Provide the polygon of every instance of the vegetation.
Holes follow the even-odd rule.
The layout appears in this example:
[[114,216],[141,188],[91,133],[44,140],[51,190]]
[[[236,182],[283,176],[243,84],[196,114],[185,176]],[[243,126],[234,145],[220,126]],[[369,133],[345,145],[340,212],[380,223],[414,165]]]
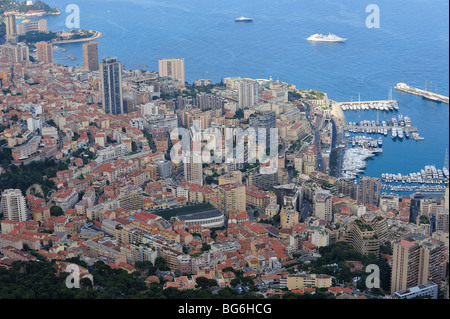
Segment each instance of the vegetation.
[[78,39],[89,38],[94,36],[95,35],[95,31],[93,30],[73,30],[70,32],[74,34],[71,39],[75,40]]
[[64,215],[64,213],[61,207],[57,206],[53,206],[50,208],[50,212],[51,216],[59,216]]
[[0,3],[0,12],[7,11],[16,11],[21,13],[25,13],[29,11],[30,10],[44,10],[48,13],[56,13],[57,9],[56,8],[52,8],[47,4],[44,2],[39,0],[35,1],[34,0],[32,5],[28,5],[27,6],[26,1],[17,1],[5,0],[1,0]]
[[301,141],[299,140],[297,140],[291,144],[289,148],[289,151],[296,151],[300,150],[301,146]]
[[255,285],[251,276],[244,276],[244,272],[241,270],[236,270],[232,267],[228,267],[221,270],[224,272],[232,272],[235,274],[235,278],[231,280],[230,285],[233,287],[241,286],[248,287],[250,291],[257,291],[258,289]]
[[[302,265],[301,267],[305,270],[309,270],[314,273],[321,274],[326,274],[334,276],[339,282],[351,283],[354,277],[359,277],[357,288],[364,290],[366,289],[365,282],[368,274],[363,271],[350,271],[351,267],[344,262],[349,261],[361,261],[365,269],[366,265],[374,264],[378,266],[380,270],[380,282],[381,290],[377,292],[381,294],[390,290],[390,281],[391,269],[386,260],[378,256],[374,256],[373,254],[363,255],[357,252],[346,242],[338,242],[337,244],[319,248],[319,253],[323,256],[314,261],[312,261],[310,265]],[[334,264],[338,266],[330,266]]]
[[5,169],[10,165],[13,158],[12,157],[11,149],[7,148],[0,148],[0,165]]
[[196,280],[199,290],[188,290],[180,291],[175,288],[163,289],[164,280],[161,276],[159,282],[146,285],[145,277],[156,274],[156,261],[154,266],[147,262],[136,263],[136,267],[140,270],[129,274],[124,269],[113,269],[101,261],[97,261],[90,268],[78,258],[71,258],[66,261],[88,268],[94,279],[94,284],[87,278],[81,279],[80,283],[81,289],[73,289],[67,288],[65,283],[69,273],[62,273],[58,278],[53,262],[49,262],[40,257],[40,261],[26,262],[15,261],[10,269],[0,267],[0,299],[7,299],[128,299],[239,299],[243,298],[248,299],[262,298],[262,296],[250,293],[244,293],[240,294],[230,288],[221,289],[217,294],[213,294],[210,288],[217,285],[216,281],[200,277]]
[[322,92],[317,91],[313,90],[309,90],[311,91],[308,94],[307,99],[324,99],[322,98],[326,95]]
[[[67,163],[63,162],[57,162],[52,159],[47,159],[43,161],[35,161],[27,165],[23,165],[18,166],[14,165],[9,165],[6,170],[5,173],[0,176],[0,191],[11,188],[16,189],[20,189],[24,194],[27,189],[34,184],[39,184],[46,198],[50,191],[54,187],[54,183],[49,179],[55,177],[56,177],[56,172],[60,170],[64,170],[68,168]],[[7,168],[3,164],[3,156],[2,159],[2,167]]]
[[4,22],[0,22],[0,44],[4,42],[6,34],[6,26]]
[[331,152],[330,157],[330,175],[332,176],[336,176],[337,172],[336,173],[337,163],[337,152],[334,148]]
[[20,42],[24,42],[28,44],[33,44],[41,41],[45,41],[48,42],[54,39],[58,38],[57,33],[53,32],[49,32],[47,33],[45,32],[31,31],[29,32],[28,32],[24,35],[20,35],[18,41]]
[[288,94],[288,99],[290,102],[295,101],[296,101],[302,98],[302,95],[300,93],[292,91],[289,91]]
[[430,220],[429,220],[428,216],[424,215],[421,215],[419,218],[419,222],[422,224],[430,224]]
[[233,117],[234,118],[240,119],[244,118],[244,111],[242,109],[238,109],[235,113]]

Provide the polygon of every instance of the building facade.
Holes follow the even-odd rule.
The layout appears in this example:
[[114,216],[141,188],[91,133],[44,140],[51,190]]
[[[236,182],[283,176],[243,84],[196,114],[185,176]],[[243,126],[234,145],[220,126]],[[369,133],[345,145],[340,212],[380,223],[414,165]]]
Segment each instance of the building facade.
[[183,88],[185,85],[185,75],[184,58],[175,58],[173,59],[160,59],[159,62],[159,76],[162,77],[169,77],[181,81]]
[[436,282],[440,282],[445,276],[445,244],[434,239],[427,238],[419,233],[408,236],[393,244],[393,250],[391,284],[391,294],[405,290],[410,287],[427,284],[431,281]]
[[246,193],[245,186],[240,183],[230,184],[220,185],[218,188],[219,193],[218,198],[218,208],[223,211],[227,216],[230,211],[236,211],[241,212],[246,211]]
[[2,193],[1,206],[5,219],[10,221],[23,222],[27,221],[27,210],[25,198],[22,194],[21,189],[7,189]]
[[100,66],[100,72],[102,83],[102,103],[104,111],[108,114],[119,115],[124,113],[123,98],[122,83],[122,79],[123,65],[118,61],[116,57],[111,58],[104,58]]
[[378,178],[363,176],[357,185],[356,195],[358,204],[378,206],[379,204],[381,185],[381,180]]
[[37,60],[41,62],[48,63],[53,63],[53,44],[48,42],[42,41],[36,43],[37,55]]
[[95,71],[99,70],[98,49],[98,44],[95,42],[89,42],[83,44],[83,57],[84,67],[85,67],[90,71]]
[[259,102],[259,85],[256,81],[248,79],[244,79],[239,82],[239,106],[241,109],[253,106]]

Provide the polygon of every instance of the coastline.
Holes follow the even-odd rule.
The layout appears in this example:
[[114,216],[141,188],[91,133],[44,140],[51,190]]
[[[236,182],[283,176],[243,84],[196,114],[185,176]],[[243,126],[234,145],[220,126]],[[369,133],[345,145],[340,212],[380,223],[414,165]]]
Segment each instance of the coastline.
[[51,16],[56,16],[61,15],[61,13],[57,8],[53,8],[57,11],[55,12],[51,12],[51,11],[39,13],[37,14],[31,14],[27,12],[10,11],[6,11],[0,12],[0,14],[4,14],[6,16],[12,14],[14,14],[18,20],[43,17],[50,15]]
[[88,38],[76,39],[72,40],[68,40],[52,41],[52,44],[62,44],[75,43],[92,41],[97,39],[101,37],[102,36],[102,32],[96,31],[95,35],[92,37]]

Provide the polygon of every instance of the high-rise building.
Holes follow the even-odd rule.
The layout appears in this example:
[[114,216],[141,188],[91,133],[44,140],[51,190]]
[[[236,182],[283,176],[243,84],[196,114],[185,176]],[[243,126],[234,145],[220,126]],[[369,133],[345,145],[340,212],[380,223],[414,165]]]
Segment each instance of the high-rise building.
[[203,186],[203,174],[202,159],[201,155],[191,155],[189,156],[185,156],[184,159],[184,174],[185,180],[189,183],[193,184],[197,184],[201,186]]
[[9,15],[5,17],[6,32],[6,36],[16,36],[17,34],[17,30],[16,19],[15,15]]
[[98,46],[97,42],[89,42],[83,44],[83,58],[84,66],[90,71],[95,71],[99,70],[98,50]]
[[23,43],[20,43],[16,45],[5,44],[0,46],[0,55],[3,57],[7,58],[10,62],[14,63],[18,63],[26,61],[29,61],[29,50],[28,46]]
[[167,178],[170,177],[170,162],[166,160],[160,160],[156,162],[157,166],[158,175],[163,178]]
[[22,194],[21,189],[7,189],[2,193],[1,206],[5,219],[10,221],[21,222],[25,222],[27,219],[27,211],[25,198]]
[[381,186],[381,180],[378,178],[363,176],[357,185],[356,190],[356,199],[358,204],[367,205],[372,205],[377,207],[379,202]]
[[436,230],[441,231],[448,232],[449,230],[449,210],[445,208],[437,208],[436,211]]
[[353,199],[356,199],[356,185],[354,180],[349,180],[341,178],[339,178],[337,182],[338,190],[339,193],[349,197]]
[[388,227],[386,219],[382,218],[378,218],[375,214],[367,214],[350,223],[347,228],[344,234],[344,240],[351,245],[358,252],[365,255],[373,254],[377,257],[379,255],[380,245],[384,244],[387,240],[388,233],[387,229]]
[[316,217],[322,220],[331,221],[332,221],[333,217],[332,212],[332,198],[331,194],[322,192],[319,192],[316,196],[314,204],[314,212]]
[[257,186],[259,189],[268,191],[269,190],[270,190],[275,186],[279,185],[278,174],[279,173],[275,173],[263,174],[261,173],[257,170],[253,171],[255,172],[250,173],[248,177],[247,184],[249,186]]
[[404,238],[393,244],[393,250],[391,284],[391,294],[419,285],[426,284],[430,282],[439,282],[445,278],[445,244],[434,239],[426,238],[422,233],[415,233]]
[[122,80],[123,65],[118,61],[116,57],[110,58],[104,58],[100,66],[100,71],[102,83],[102,102],[105,113],[110,114],[119,115],[124,113],[123,101]]
[[235,183],[231,184],[220,185],[218,188],[218,208],[227,215],[232,211],[242,212],[246,211],[246,193],[245,186],[240,183]]
[[191,109],[193,110],[188,110],[181,112],[180,121],[181,119],[181,124],[187,128],[191,128],[194,124],[198,125],[199,129],[204,130],[210,127],[211,125],[211,115],[214,114],[209,111],[202,112],[200,109]]
[[[249,126],[252,127],[257,135],[257,143],[262,142],[265,137],[266,148],[269,148],[271,140],[279,137],[271,133],[271,129],[276,129],[276,113],[273,111],[263,111],[252,114],[249,118]],[[259,129],[265,129],[265,136],[260,136]]]
[[17,24],[17,35],[24,35],[29,32],[48,32],[48,28],[47,21],[46,19],[42,19],[38,21],[33,21],[25,20]]
[[450,210],[449,205],[449,183],[446,183],[445,187],[444,202],[444,208],[448,210],[449,208]]
[[53,63],[53,47],[51,42],[40,41],[42,42],[36,42],[37,56],[37,60],[41,62],[48,63]]
[[160,59],[159,62],[159,76],[162,77],[169,77],[181,81],[184,88],[185,84],[185,73],[184,58],[175,58],[173,59]]
[[195,105],[199,108],[203,110],[208,109],[222,109],[223,111],[224,103],[224,99],[216,96],[212,94],[209,94],[201,92],[196,94],[195,101]]
[[242,109],[246,107],[250,107],[258,103],[259,101],[259,86],[258,82],[253,80],[247,79],[242,79],[239,83],[239,107]]
[[282,208],[280,214],[280,227],[283,228],[292,228],[298,224],[299,222],[299,212],[296,210],[290,205],[287,206]]

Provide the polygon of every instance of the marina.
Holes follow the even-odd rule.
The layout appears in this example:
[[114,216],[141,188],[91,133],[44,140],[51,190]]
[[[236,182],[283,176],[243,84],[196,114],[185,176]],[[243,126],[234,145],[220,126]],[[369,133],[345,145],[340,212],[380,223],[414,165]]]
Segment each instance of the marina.
[[[382,134],[380,135],[388,136],[389,131],[393,140],[402,140],[403,138],[408,139],[410,138],[417,141],[425,139],[419,135],[417,127],[411,126],[411,120],[409,116],[404,116],[400,113],[398,117],[394,117],[386,121],[379,122],[379,120],[375,121],[363,120],[359,122],[348,122],[348,125],[344,127],[344,131],[347,131],[353,133]],[[349,137],[349,134],[345,136]]]
[[415,185],[411,186],[407,185],[391,185],[381,184],[381,189],[383,190],[387,190],[395,192],[441,192],[445,191],[445,186],[439,185]]
[[383,142],[382,141],[381,137],[377,139],[372,138],[365,136],[355,136],[348,139],[347,142],[351,143],[353,147],[358,146],[368,148],[373,148],[372,151],[377,152],[382,152],[382,148],[381,147]]
[[[419,135],[417,127],[413,126],[409,115],[398,114],[397,116],[385,118],[380,121],[378,114],[379,110],[374,105],[373,109],[376,109],[377,115],[376,120],[360,120],[359,122],[345,121],[346,125],[343,126],[344,136],[343,143],[345,147],[341,172],[341,177],[347,179],[357,179],[360,174],[365,174],[367,160],[383,152],[383,137],[392,137],[388,140],[397,141],[407,140],[409,139],[418,141],[425,139]],[[443,170],[433,169],[434,166],[426,166],[431,175],[418,175],[415,173],[403,175],[399,174],[390,174],[386,173],[382,174],[382,182],[386,183],[384,189],[390,190],[413,191],[417,189],[424,191],[431,191],[436,189],[436,186],[448,180],[448,169],[445,174]],[[351,133],[364,133],[364,135],[351,135]],[[378,137],[371,137],[369,134],[373,136],[378,134]],[[400,185],[395,185],[390,183],[400,183]],[[421,184],[419,185],[410,185],[412,184]]]
[[399,107],[397,100],[381,100],[377,101],[362,101],[340,102],[336,103],[341,107],[343,111],[349,111],[368,110],[391,111],[398,111]]
[[378,153],[371,149],[366,148],[362,147],[354,147],[356,148],[351,148],[344,151],[342,167],[341,177],[345,179],[356,179],[360,173],[364,172],[366,165],[366,160],[376,155]]
[[426,165],[420,172],[416,172],[403,175],[399,173],[395,174],[389,173],[383,173],[381,176],[382,181],[388,183],[393,183],[400,182],[403,184],[407,183],[409,184],[413,183],[426,184],[437,184],[448,183],[449,179],[448,172],[448,168],[438,169],[433,165]]

